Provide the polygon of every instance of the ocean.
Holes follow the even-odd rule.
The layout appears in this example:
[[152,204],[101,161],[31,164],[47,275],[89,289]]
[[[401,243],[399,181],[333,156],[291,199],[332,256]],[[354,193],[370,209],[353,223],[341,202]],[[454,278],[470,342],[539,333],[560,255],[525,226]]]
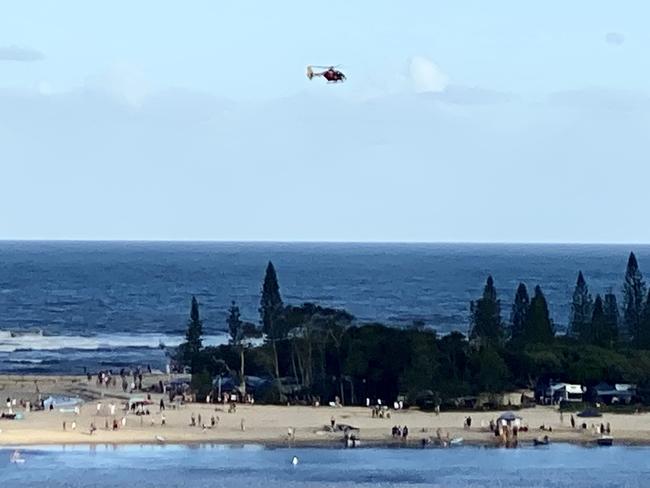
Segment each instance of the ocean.
[[[589,448],[558,444],[539,448],[504,449],[464,447],[448,449],[304,449],[269,449],[255,445],[237,447],[220,445],[118,446],[63,446],[33,447],[23,450],[24,464],[10,464],[11,449],[0,450],[0,477],[6,486],[46,486],[50,488],[108,488],[130,486],[142,488],[168,488],[216,486],[245,486],[250,488],[303,487],[400,487],[461,488],[493,486],[515,488],[564,488],[645,487],[650,474],[648,459],[650,447],[632,447]],[[300,462],[294,467],[290,461],[295,454]]]
[[163,369],[166,359],[160,345],[174,346],[182,341],[192,294],[199,299],[207,344],[224,343],[226,310],[233,299],[241,306],[243,318],[257,323],[260,287],[268,259],[275,262],[284,302],[298,304],[307,301],[348,309],[361,322],[377,321],[402,327],[420,319],[442,333],[467,330],[469,301],[479,296],[488,274],[492,274],[501,297],[503,317],[507,319],[517,283],[524,281],[531,291],[539,283],[546,294],[558,331],[567,325],[571,295],[578,270],[583,271],[593,294],[612,290],[620,295],[628,253],[634,250],[642,268],[650,269],[650,246],[590,245],[266,243],[206,242],[75,242],[1,241],[0,246],[0,372],[60,373],[144,364]]

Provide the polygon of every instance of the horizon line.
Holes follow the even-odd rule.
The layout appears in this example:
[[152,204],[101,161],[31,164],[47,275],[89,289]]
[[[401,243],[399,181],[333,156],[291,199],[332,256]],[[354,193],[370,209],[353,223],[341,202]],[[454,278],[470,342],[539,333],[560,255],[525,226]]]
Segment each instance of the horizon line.
[[337,244],[360,245],[372,244],[383,245],[387,244],[406,245],[498,245],[577,246],[650,246],[650,242],[600,241],[596,242],[574,241],[470,241],[457,240],[422,241],[416,240],[411,241],[405,240],[311,240],[307,239],[287,240],[265,239],[215,239],[131,238],[122,239],[118,238],[0,238],[0,243],[15,242],[15,243],[28,242],[93,243],[204,243],[243,244]]

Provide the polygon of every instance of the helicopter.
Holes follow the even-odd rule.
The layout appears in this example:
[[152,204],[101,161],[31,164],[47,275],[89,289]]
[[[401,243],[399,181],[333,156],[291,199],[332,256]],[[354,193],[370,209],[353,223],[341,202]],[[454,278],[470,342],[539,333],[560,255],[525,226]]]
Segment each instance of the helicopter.
[[[339,66],[316,66],[310,65],[307,66],[306,75],[310,80],[315,76],[320,76],[325,78],[328,83],[333,83],[344,82],[346,79],[346,77],[340,70],[336,69]],[[323,69],[325,70],[320,72],[315,72],[312,68]]]

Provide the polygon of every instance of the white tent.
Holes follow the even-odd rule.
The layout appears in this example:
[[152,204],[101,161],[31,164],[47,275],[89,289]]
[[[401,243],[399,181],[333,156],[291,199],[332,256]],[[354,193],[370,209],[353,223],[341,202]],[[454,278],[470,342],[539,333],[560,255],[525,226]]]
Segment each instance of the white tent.
[[83,400],[78,397],[72,397],[60,395],[51,395],[43,401],[44,408],[48,410],[51,408],[55,409],[68,408],[73,408],[82,404],[83,404]]
[[559,383],[552,383],[547,390],[546,396],[552,399],[552,401],[570,401],[579,402],[583,400],[583,395],[586,389],[582,386],[577,384]]

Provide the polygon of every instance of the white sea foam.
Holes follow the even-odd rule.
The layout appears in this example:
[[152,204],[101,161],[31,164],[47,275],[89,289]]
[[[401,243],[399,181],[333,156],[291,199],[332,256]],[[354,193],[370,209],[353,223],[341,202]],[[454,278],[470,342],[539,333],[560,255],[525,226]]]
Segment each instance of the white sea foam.
[[[180,335],[152,334],[127,334],[123,333],[105,334],[100,334],[92,336],[44,335],[40,332],[20,333],[13,333],[7,330],[0,330],[0,352],[14,352],[18,350],[54,350],[67,349],[90,350],[133,347],[150,348],[157,348],[163,345],[169,347],[176,347],[184,341],[184,337]],[[218,345],[227,343],[228,336],[224,333],[216,335],[208,335],[203,337],[203,345]]]

